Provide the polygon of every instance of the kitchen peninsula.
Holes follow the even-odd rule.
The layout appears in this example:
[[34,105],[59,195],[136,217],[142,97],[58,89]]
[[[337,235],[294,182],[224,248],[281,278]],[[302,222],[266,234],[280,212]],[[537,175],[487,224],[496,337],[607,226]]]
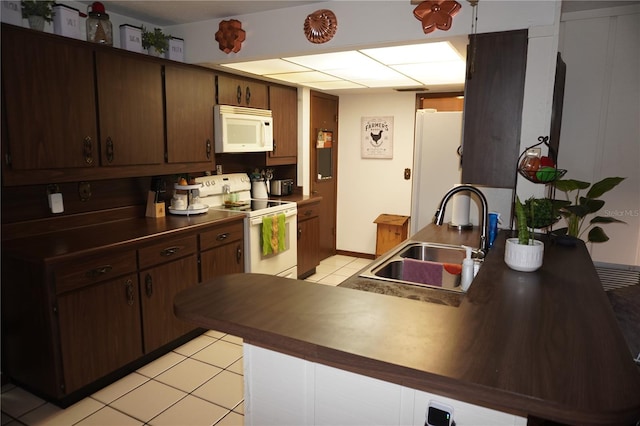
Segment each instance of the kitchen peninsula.
[[[366,414],[398,409],[388,417],[390,423],[422,424],[429,399],[453,401],[457,404],[454,418],[458,425],[477,424],[482,414],[469,417],[466,405],[504,416],[500,424],[526,424],[526,417],[579,425],[632,424],[640,418],[640,376],[620,331],[585,246],[564,247],[545,240],[544,266],[534,274],[510,270],[503,261],[506,232],[501,233],[460,305],[455,307],[264,275],[242,274],[224,276],[178,294],[174,307],[177,316],[196,325],[235,334],[245,341],[246,423],[271,423],[265,414],[307,424],[325,421],[332,416]],[[411,238],[423,241],[473,244],[478,234],[450,232],[444,227],[430,225]],[[288,370],[291,374],[283,381],[265,381]],[[367,422],[366,418],[341,417],[348,424]],[[379,399],[368,398],[383,388],[392,390]],[[268,369],[277,370],[278,374],[269,375]]]

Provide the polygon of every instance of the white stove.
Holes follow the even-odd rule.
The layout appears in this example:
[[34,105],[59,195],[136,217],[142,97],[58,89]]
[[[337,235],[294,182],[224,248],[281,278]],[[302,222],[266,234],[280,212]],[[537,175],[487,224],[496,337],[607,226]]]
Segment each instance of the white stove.
[[[265,199],[251,199],[251,181],[248,175],[243,173],[228,174],[207,176],[196,178],[196,183],[202,185],[199,191],[199,198],[201,203],[208,205],[210,210],[236,211],[245,215],[244,222],[245,272],[262,273],[297,278],[297,204],[293,202]],[[264,249],[262,245],[263,237],[263,222],[276,222],[284,215],[284,250],[277,237],[271,249]]]

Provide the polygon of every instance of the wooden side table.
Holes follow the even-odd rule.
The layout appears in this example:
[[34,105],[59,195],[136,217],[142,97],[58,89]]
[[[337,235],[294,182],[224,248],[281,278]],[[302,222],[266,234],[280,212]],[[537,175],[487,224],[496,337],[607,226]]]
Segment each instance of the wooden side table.
[[408,235],[409,216],[394,215],[388,214],[382,214],[373,222],[377,224],[376,251],[376,257],[378,257],[389,250],[407,239]]

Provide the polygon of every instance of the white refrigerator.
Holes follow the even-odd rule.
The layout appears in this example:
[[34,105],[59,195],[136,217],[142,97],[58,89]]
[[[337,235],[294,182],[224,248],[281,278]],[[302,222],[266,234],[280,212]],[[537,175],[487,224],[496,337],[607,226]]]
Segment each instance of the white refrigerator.
[[[411,214],[411,235],[432,222],[437,208],[443,196],[454,186],[461,183],[461,170],[458,149],[462,141],[462,112],[437,112],[431,109],[421,109],[416,111],[416,121],[414,151]],[[445,223],[451,221],[452,203],[446,208]]]

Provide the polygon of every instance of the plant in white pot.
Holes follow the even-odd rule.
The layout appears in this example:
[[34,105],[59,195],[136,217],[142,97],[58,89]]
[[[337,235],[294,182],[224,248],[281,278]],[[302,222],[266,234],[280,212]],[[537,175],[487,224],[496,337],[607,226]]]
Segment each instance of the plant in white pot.
[[150,55],[155,56],[161,56],[168,50],[169,46],[169,41],[172,35],[165,35],[160,28],[154,28],[153,32],[149,31],[142,25],[142,47],[147,50]]
[[530,198],[523,205],[517,196],[515,207],[516,217],[518,228],[518,238],[510,238],[506,241],[504,261],[512,269],[525,272],[531,272],[539,269],[542,265],[544,250],[544,242],[535,239],[533,230],[536,228],[546,228],[555,222],[557,218],[554,214],[553,204],[550,199],[540,198]]
[[21,0],[22,17],[28,19],[30,28],[36,30],[43,31],[45,22],[52,23],[54,14],[53,7],[56,1],[52,0]]

